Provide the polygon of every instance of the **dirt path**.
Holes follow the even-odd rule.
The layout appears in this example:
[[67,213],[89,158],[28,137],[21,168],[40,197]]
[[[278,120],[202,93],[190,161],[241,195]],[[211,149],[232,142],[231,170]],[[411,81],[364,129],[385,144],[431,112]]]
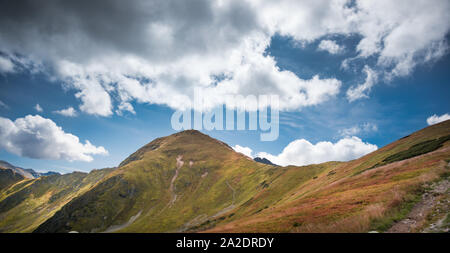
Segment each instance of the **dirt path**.
[[229,181],[225,181],[225,182],[229,188],[230,188],[233,193],[233,199],[231,205],[221,210],[217,213],[210,217],[215,218],[221,216],[221,215],[230,211],[235,208],[235,189],[227,182]]
[[130,217],[129,221],[123,224],[119,225],[115,225],[111,226],[104,231],[103,233],[110,233],[115,232],[124,228],[128,227],[130,225],[141,215],[142,211],[142,210],[135,215],[131,217]]
[[390,233],[396,233],[419,232],[422,230],[424,232],[433,232],[426,228],[422,228],[428,223],[427,218],[429,214],[436,216],[444,216],[435,224],[430,225],[435,228],[439,228],[443,225],[443,221],[446,217],[449,211],[449,204],[448,206],[449,195],[448,188],[449,190],[450,182],[447,180],[443,180],[438,182],[432,183],[429,187],[430,189],[425,192],[422,196],[422,200],[414,206],[406,218],[394,224],[387,232]]
[[227,180],[226,182],[227,186],[232,190],[233,194],[232,206],[233,204],[234,206],[235,200],[235,190],[228,182]]
[[236,192],[234,188],[227,182],[229,181],[225,181],[226,184],[230,189],[232,191],[233,197],[231,205],[228,206],[211,216],[207,216],[206,214],[202,214],[196,217],[190,221],[184,224],[177,232],[184,232],[188,230],[190,228],[196,225],[198,225],[206,221],[207,220],[216,218],[234,209],[235,207],[235,196]]

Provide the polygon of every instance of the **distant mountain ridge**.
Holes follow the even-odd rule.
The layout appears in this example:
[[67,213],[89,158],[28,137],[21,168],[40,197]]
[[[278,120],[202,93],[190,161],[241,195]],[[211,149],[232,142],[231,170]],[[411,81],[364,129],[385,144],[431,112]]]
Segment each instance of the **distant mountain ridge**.
[[17,173],[13,170],[0,167],[0,189],[2,189],[7,188],[13,184],[23,180],[25,179],[21,174]]
[[265,158],[264,158],[257,157],[253,159],[254,161],[265,164],[270,165],[277,165],[273,163],[269,160]]
[[0,167],[1,167],[13,170],[14,172],[19,174],[26,178],[32,179],[37,178],[43,176],[55,175],[59,175],[60,173],[52,171],[49,171],[44,173],[38,172],[32,169],[26,169],[19,167],[13,165],[5,161],[1,160],[0,161]]

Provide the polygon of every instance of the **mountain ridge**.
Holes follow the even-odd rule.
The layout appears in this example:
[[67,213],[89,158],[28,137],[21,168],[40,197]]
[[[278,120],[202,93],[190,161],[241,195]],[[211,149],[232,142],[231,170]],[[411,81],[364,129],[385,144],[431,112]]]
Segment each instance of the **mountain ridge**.
[[60,174],[60,173],[52,171],[49,171],[44,173],[38,172],[30,168],[26,169],[13,165],[3,160],[0,160],[0,167],[1,167],[13,170],[14,172],[19,174],[26,178],[32,179],[37,178],[43,176],[47,176],[51,175]]
[[267,158],[255,157],[253,160],[260,163],[271,165],[277,165],[273,163],[269,160]]
[[[385,231],[405,215],[421,196],[423,185],[448,179],[450,158],[450,144],[447,138],[450,133],[450,120],[420,130],[360,158],[346,162],[330,162],[305,166],[276,166],[257,162],[246,156],[236,152],[226,144],[194,129],[155,139],[142,147],[128,157],[115,169],[97,171],[98,176],[89,180],[83,190],[61,190],[73,187],[73,180],[65,180],[60,187],[52,188],[65,198],[53,209],[52,214],[44,218],[35,217],[33,225],[24,230],[14,224],[23,222],[20,218],[7,220],[8,227],[0,222],[0,231],[69,232],[73,231],[82,232],[366,232],[372,230]],[[15,194],[34,185],[39,179],[20,181],[0,192],[0,217],[7,217],[11,212],[2,212],[2,203]],[[34,195],[25,195],[24,201],[31,201]],[[437,198],[445,200],[448,196],[440,193]],[[39,208],[49,208],[47,203],[42,203]],[[56,179],[62,176],[49,176]],[[51,197],[52,193],[45,191]]]

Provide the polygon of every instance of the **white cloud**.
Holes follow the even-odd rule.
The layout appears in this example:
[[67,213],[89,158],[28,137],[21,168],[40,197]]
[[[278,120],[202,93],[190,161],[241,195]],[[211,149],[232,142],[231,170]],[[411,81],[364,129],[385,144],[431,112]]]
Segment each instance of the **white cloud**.
[[[333,78],[321,78],[317,76],[309,80],[302,79],[290,71],[281,71],[273,57],[264,54],[265,49],[269,46],[271,37],[276,32],[270,23],[260,16],[260,9],[269,10],[257,2],[235,1],[199,1],[193,3],[158,1],[136,1],[124,8],[122,2],[108,3],[101,15],[86,16],[86,13],[97,10],[80,4],[68,5],[57,2],[47,2],[37,10],[29,8],[36,15],[23,15],[24,19],[30,21],[14,23],[15,29],[0,26],[0,31],[6,31],[0,39],[0,49],[8,53],[19,51],[33,59],[37,59],[50,63],[53,71],[54,78],[64,81],[67,88],[77,90],[76,97],[81,100],[80,110],[86,113],[109,117],[113,112],[121,113],[126,109],[131,109],[130,102],[146,103],[166,105],[175,109],[186,109],[192,101],[194,88],[199,87],[216,96],[217,100],[211,99],[210,108],[223,102],[224,94],[256,95],[269,93],[279,95],[281,110],[297,110],[303,107],[319,104],[335,96],[339,91],[341,82]],[[60,29],[44,29],[55,25],[41,16],[53,16],[58,17]],[[24,13],[0,13],[15,19]],[[62,10],[70,12],[72,15],[61,15]],[[224,80],[217,80],[216,76],[227,76]],[[186,13],[187,5],[194,6]],[[11,42],[21,41],[20,46]],[[27,10],[26,6],[21,6],[20,10]],[[118,104],[120,108],[114,108],[113,104]],[[38,12],[47,12],[40,16]],[[150,11],[156,8],[157,12]]]
[[370,91],[372,87],[377,81],[377,74],[376,72],[366,65],[363,70],[366,74],[366,78],[364,83],[353,86],[348,89],[346,94],[349,101],[352,102],[356,100],[364,98],[368,98],[368,94]]
[[[302,79],[293,72],[279,69],[276,60],[265,52],[273,35],[278,34],[291,37],[299,43],[309,43],[328,35],[360,35],[362,38],[357,47],[358,58],[363,59],[373,55],[377,61],[368,68],[387,73],[386,78],[407,75],[417,65],[440,58],[448,51],[445,37],[449,29],[450,2],[446,0],[420,1],[363,0],[351,4],[345,0],[315,0],[299,1],[293,0],[269,1],[214,1],[200,0],[192,2],[163,0],[123,2],[110,0],[107,4],[99,4],[97,8],[80,2],[46,1],[37,7],[33,4],[19,4],[15,1],[8,2],[8,8],[0,8],[0,51],[10,57],[18,52],[32,61],[48,63],[52,78],[64,81],[67,88],[75,90],[80,103],[79,109],[85,113],[106,116],[121,112],[132,102],[165,105],[175,109],[185,109],[192,101],[194,88],[202,88],[218,97],[210,106],[222,103],[224,94],[258,95],[262,93],[279,94],[281,110],[298,110],[304,107],[319,104],[337,95],[342,83],[334,78],[316,77],[310,80]],[[348,96],[351,101],[367,96],[376,78],[348,91]],[[225,76],[224,80],[218,80],[216,76]],[[115,103],[123,108],[114,108]]]
[[363,133],[367,133],[374,132],[378,131],[378,128],[376,124],[370,123],[365,123],[363,124],[354,126],[340,130],[339,133],[342,136],[346,137],[353,136]]
[[0,55],[0,73],[3,73],[14,72],[14,63],[9,59]]
[[372,144],[363,142],[360,138],[352,136],[354,137],[346,137],[335,143],[324,141],[313,144],[304,139],[299,139],[292,142],[287,145],[280,154],[276,155],[269,154],[264,152],[258,153],[257,157],[262,157],[267,159],[276,164],[284,166],[291,165],[295,165],[299,166],[303,165],[314,164],[330,161],[346,161],[358,158],[373,151],[377,150],[377,146]]
[[353,32],[352,22],[355,10],[349,7],[346,0],[336,0],[332,1],[326,0],[308,0],[304,1],[290,0],[270,0],[268,1],[260,1],[257,5],[259,16],[259,21],[272,32],[277,32],[282,35],[291,36],[296,40],[310,42],[323,36],[329,34],[347,34]]
[[350,136],[358,134],[361,132],[361,128],[360,130],[359,126],[352,126],[354,127],[347,128],[339,131],[340,133],[340,135],[345,136]]
[[405,0],[397,1],[382,0],[380,1],[358,1],[359,15],[355,20],[359,23],[357,28],[358,32],[364,37],[357,46],[360,56],[364,57],[379,54],[378,65],[387,69],[390,73],[391,77],[408,75],[416,65],[441,57],[446,52],[447,44],[445,41],[445,37],[450,28],[449,16],[450,10],[450,2],[445,0],[440,0],[426,1],[422,0],[412,1]]
[[54,111],[54,113],[69,117],[73,117],[77,116],[77,114],[76,110],[72,107],[68,107],[68,108],[60,110]]
[[107,91],[108,87],[105,86],[107,82],[111,82],[114,80],[105,80],[103,75],[100,73],[95,73],[87,74],[85,69],[80,65],[63,60],[57,66],[56,70],[60,78],[65,81],[65,85],[69,88],[80,91],[74,95],[83,102],[78,109],[89,114],[104,116],[108,116],[112,115],[112,103],[110,95]]
[[[83,112],[105,116],[111,115],[112,103],[109,93],[118,92],[119,108],[115,112],[120,114],[125,110],[133,112],[130,102],[134,100],[141,103],[151,103],[167,105],[175,109],[184,109],[190,106],[193,98],[195,86],[202,88],[209,98],[207,107],[212,107],[225,103],[226,95],[233,94],[247,95],[276,94],[280,96],[280,110],[295,110],[306,106],[317,105],[335,96],[339,91],[342,82],[333,78],[322,79],[317,75],[308,80],[301,79],[292,72],[279,70],[273,57],[263,55],[265,49],[270,42],[270,37],[263,34],[257,33],[243,40],[241,45],[236,48],[230,49],[227,54],[216,52],[200,57],[188,57],[177,62],[171,62],[169,67],[162,63],[156,67],[147,65],[147,61],[134,57],[123,58],[120,62],[132,69],[127,70],[121,65],[113,65],[120,60],[109,60],[105,63],[108,67],[95,65],[91,66],[82,66],[65,61],[59,65],[58,72],[69,83],[69,87],[73,87],[81,91],[76,95],[84,102],[80,108]],[[226,78],[218,82],[213,76],[216,72],[220,74],[226,73],[231,78]],[[139,72],[127,75],[127,71],[135,72],[136,67]],[[146,78],[152,80],[148,82],[141,81]]]
[[36,104],[35,107],[34,107],[37,112],[43,112],[43,108],[38,104]]
[[331,40],[322,40],[318,46],[319,51],[320,50],[329,52],[331,54],[336,54],[340,53],[344,51],[344,47],[337,44],[335,41]]
[[239,145],[235,145],[233,148],[235,151],[243,154],[251,158],[253,158],[252,154],[253,150],[248,147],[243,147]]
[[37,159],[62,159],[70,161],[84,161],[88,162],[93,160],[92,155],[100,154],[105,155],[109,153],[101,146],[94,146],[87,139],[84,144],[80,142],[78,137],[72,134],[64,132],[61,127],[57,126],[52,120],[44,118],[38,115],[28,115],[23,118],[17,118],[14,122],[7,118],[0,117],[0,147],[11,153],[22,156]]
[[133,106],[130,103],[126,102],[122,102],[120,105],[119,103],[118,110],[116,110],[116,113],[121,116],[122,116],[124,111],[127,111],[133,114],[137,114],[136,113]]
[[450,115],[447,113],[440,116],[439,116],[435,114],[427,118],[427,124],[430,125],[436,124],[450,119]]

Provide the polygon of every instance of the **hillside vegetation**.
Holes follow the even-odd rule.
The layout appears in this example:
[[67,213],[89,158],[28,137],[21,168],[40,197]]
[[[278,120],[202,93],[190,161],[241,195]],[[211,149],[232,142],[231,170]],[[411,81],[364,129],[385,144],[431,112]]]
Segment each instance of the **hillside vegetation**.
[[43,222],[51,217],[58,210],[72,199],[90,189],[107,174],[113,169],[104,169],[102,170],[94,170],[89,173],[74,172],[69,174],[44,176],[36,179],[25,179],[15,182],[9,187],[0,189],[0,232],[31,232],[35,229]]
[[32,180],[21,180],[0,191],[0,231],[7,232],[126,232],[350,232],[385,231],[406,217],[427,190],[425,186],[446,180],[449,174],[450,150],[450,120],[423,129],[356,160],[345,162],[333,162],[304,166],[278,166],[257,162],[233,150],[226,144],[194,130],[185,131],[169,136],[156,139],[143,147],[124,160],[117,169],[96,170],[88,174],[76,173],[50,176]]
[[5,188],[7,188],[13,184],[24,179],[24,177],[20,174],[10,169],[2,167],[0,167],[0,191]]

